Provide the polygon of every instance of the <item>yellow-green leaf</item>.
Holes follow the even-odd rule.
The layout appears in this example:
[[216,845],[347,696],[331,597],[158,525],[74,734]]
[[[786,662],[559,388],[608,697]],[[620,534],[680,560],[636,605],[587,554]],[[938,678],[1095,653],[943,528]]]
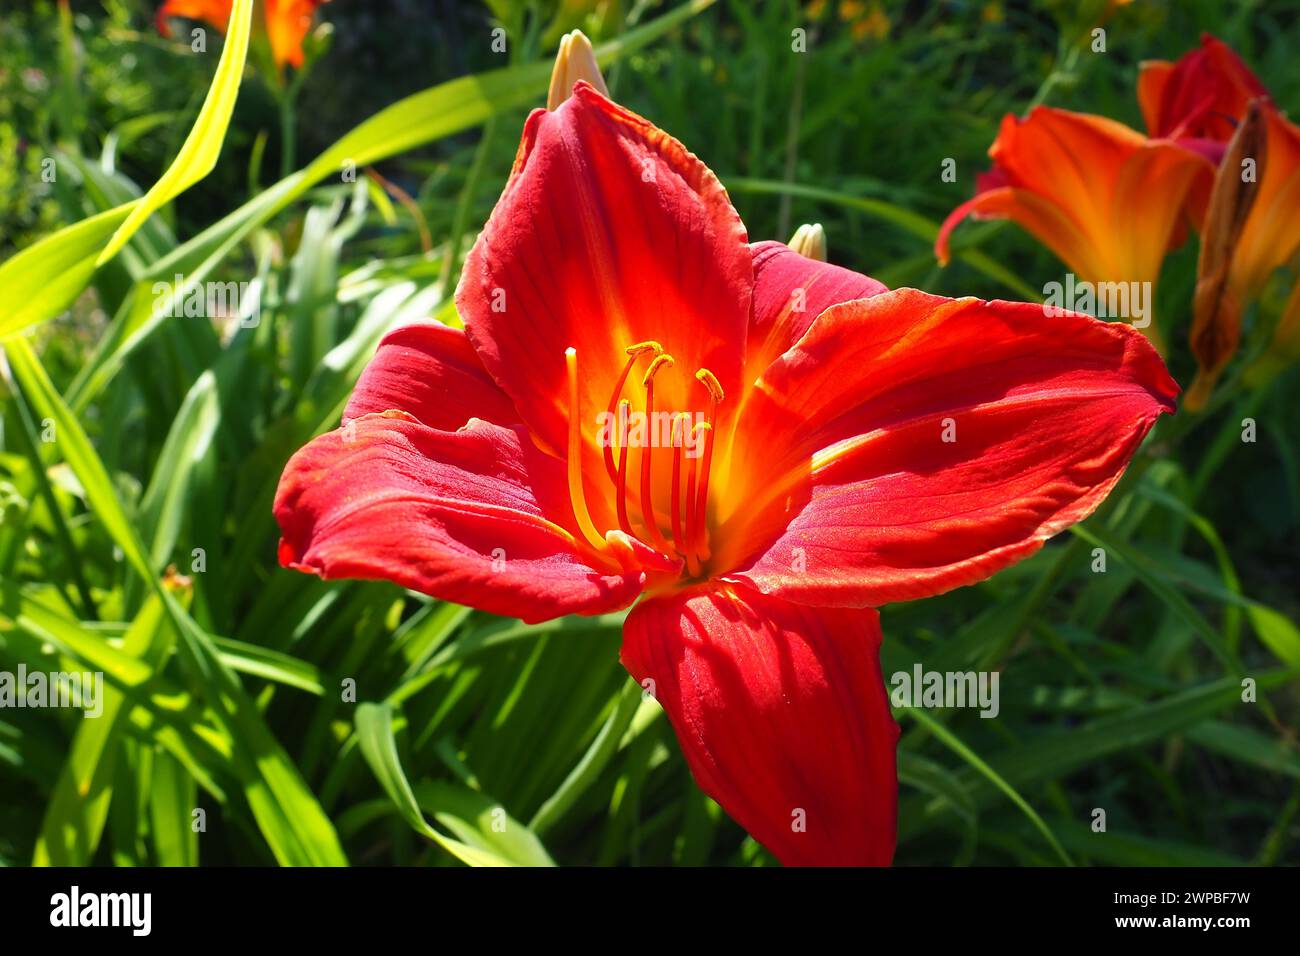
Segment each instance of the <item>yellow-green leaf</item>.
[[153,187],[131,210],[95,263],[96,268],[114,257],[148,217],[209,174],[214,167],[221,150],[242,79],[250,34],[253,0],[237,0],[232,8],[226,39],[214,78],[196,121],[174,161]]

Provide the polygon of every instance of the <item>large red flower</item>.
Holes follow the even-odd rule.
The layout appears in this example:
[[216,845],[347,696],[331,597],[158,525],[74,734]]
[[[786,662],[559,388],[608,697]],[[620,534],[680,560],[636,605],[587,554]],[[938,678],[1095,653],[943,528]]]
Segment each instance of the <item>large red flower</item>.
[[[625,621],[622,662],[663,704],[698,784],[786,864],[887,864],[895,845],[896,735],[878,662],[878,604],[930,595],[976,581],[1036,551],[1046,538],[1086,516],[1106,496],[1158,414],[1172,409],[1177,388],[1141,334],[1072,313],[1048,323],[1037,305],[948,299],[913,290],[888,291],[875,281],[767,242],[751,246],[723,187],[701,162],[667,134],[581,83],[561,107],[531,115],[510,181],[467,261],[456,299],[466,332],[430,325],[408,326],[386,337],[358,386],[342,429],[312,441],[288,463],[275,499],[282,564],[327,577],[386,578],[440,598],[531,621],[635,606]],[[636,432],[640,412],[654,425]]]

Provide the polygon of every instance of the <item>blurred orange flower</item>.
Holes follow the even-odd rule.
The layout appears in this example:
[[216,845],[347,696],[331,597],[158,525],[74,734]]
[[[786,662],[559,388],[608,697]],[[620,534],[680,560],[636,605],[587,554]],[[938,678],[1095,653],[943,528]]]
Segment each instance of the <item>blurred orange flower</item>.
[[[302,41],[309,31],[316,8],[329,0],[263,0],[266,36],[268,37],[274,61],[277,66],[291,65],[296,68],[301,66],[303,61]],[[167,0],[156,14],[156,26],[163,36],[171,37],[169,18],[178,17],[204,21],[224,32],[229,20],[233,0]]]
[[1167,250],[1185,239],[1183,211],[1189,208],[1196,223],[1203,214],[1214,166],[1199,154],[1169,141],[1150,139],[1120,123],[1102,117],[1039,106],[1024,121],[1007,114],[989,152],[994,168],[976,178],[977,194],[946,217],[934,246],[940,263],[948,263],[950,232],[967,216],[1013,219],[1056,253],[1077,276],[1089,282],[1155,282]]

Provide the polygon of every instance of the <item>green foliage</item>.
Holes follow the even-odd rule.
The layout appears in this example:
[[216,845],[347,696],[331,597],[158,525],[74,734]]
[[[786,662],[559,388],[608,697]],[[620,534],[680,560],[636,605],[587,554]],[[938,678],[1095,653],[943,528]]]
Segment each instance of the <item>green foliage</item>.
[[[305,441],[336,426],[353,383],[387,329],[424,316],[456,320],[448,295],[464,254],[507,177],[524,115],[544,98],[555,37],[578,24],[596,37],[613,95],[684,141],[721,176],[755,238],[785,238],[804,220],[825,224],[832,260],[887,281],[952,294],[1031,299],[1060,266],[1020,230],[995,224],[963,227],[951,268],[939,270],[930,250],[935,224],[970,192],[1001,115],[1038,99],[1138,122],[1133,86],[1139,59],[1177,56],[1209,29],[1244,53],[1286,107],[1300,108],[1295,4],[1135,3],[1108,20],[1109,54],[1079,54],[1075,4],[863,4],[882,13],[864,28],[836,3],[611,4],[585,15],[576,4],[494,2],[419,34],[346,32],[361,14],[339,1],[323,9],[336,31],[295,101],[307,164],[273,180],[282,129],[264,75],[246,72],[228,129],[199,136],[212,174],[154,195],[199,115],[223,45],[215,37],[205,59],[154,35],[146,4],[109,0],[62,18],[52,1],[0,14],[0,152],[20,159],[0,166],[0,330],[0,670],[102,670],[107,683],[101,719],[66,710],[0,709],[0,864],[771,864],[773,860],[695,788],[665,719],[617,663],[621,615],[526,626],[373,582],[326,582],[278,567],[271,502],[284,462]],[[883,670],[999,670],[1002,713],[992,721],[970,710],[901,712],[899,864],[1220,864],[1300,862],[1300,753],[1296,746],[1300,514],[1300,376],[1291,368],[1254,392],[1236,382],[1208,414],[1164,422],[1100,513],[1026,562],[978,586],[884,611]],[[383,107],[338,124],[329,92],[370,40],[383,53],[459,50],[456,70],[434,58],[417,86],[384,88]],[[210,321],[168,314],[157,284],[180,301],[205,281],[257,283],[258,321],[235,309]],[[1183,378],[1195,253],[1182,249],[1161,275],[1172,369]],[[95,265],[131,209],[145,210],[116,259]],[[790,55],[793,27],[809,29],[810,56]],[[505,57],[488,45],[498,23],[513,40]],[[1259,422],[1258,442],[1240,440],[1244,417]],[[41,180],[44,157],[57,158],[58,181]],[[957,183],[938,177],[946,157],[957,160]],[[1092,832],[1094,809],[1107,810],[1107,833]],[[1257,701],[1242,701],[1242,678],[1254,680]]]

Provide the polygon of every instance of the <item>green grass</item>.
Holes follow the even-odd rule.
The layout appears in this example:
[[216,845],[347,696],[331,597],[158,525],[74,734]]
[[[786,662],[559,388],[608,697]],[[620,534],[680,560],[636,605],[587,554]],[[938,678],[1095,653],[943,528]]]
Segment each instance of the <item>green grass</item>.
[[[526,626],[373,582],[325,582],[277,567],[271,500],[285,460],[310,437],[335,427],[351,387],[384,331],[406,320],[451,314],[447,285],[505,181],[526,111],[543,101],[556,25],[504,0],[492,5],[516,41],[505,58],[490,52],[486,9],[411,35],[369,37],[381,51],[425,57],[427,72],[409,87],[388,76],[362,118],[335,95],[353,76],[346,0],[325,7],[337,36],[298,99],[301,168],[277,180],[279,121],[257,76],[246,76],[213,171],[137,228],[114,259],[95,266],[126,212],[161,179],[198,115],[216,66],[152,35],[146,4],[109,0],[62,23],[52,2],[0,15],[0,140],[29,143],[20,165],[0,171],[0,330],[5,337],[0,412],[0,670],[102,670],[109,685],[100,721],[57,710],[0,709],[0,862],[152,864],[773,864],[773,860],[695,788],[665,719],[618,665],[620,615]],[[1300,376],[1291,368],[1255,392],[1231,385],[1207,415],[1166,420],[1100,513],[1026,562],[978,586],[883,611],[885,674],[912,668],[1001,671],[1001,715],[986,721],[970,710],[902,713],[899,865],[1300,863],[1300,752],[1296,740],[1300,662]],[[602,26],[613,95],[680,138],[721,176],[754,238],[786,238],[801,221],[823,222],[834,261],[900,285],[986,297],[1031,298],[1063,268],[1028,236],[1008,224],[962,227],[953,266],[940,271],[929,249],[936,222],[970,193],[1001,115],[1036,100],[1139,122],[1132,87],[1140,59],[1178,56],[1209,29],[1241,51],[1284,105],[1299,109],[1300,3],[1137,2],[1108,21],[1108,53],[1076,52],[1079,27],[1054,16],[1075,4],[887,3],[888,36],[856,38],[831,5],[814,24],[799,3],[720,1],[705,10],[628,2]],[[153,287],[180,274],[182,293],[201,281],[259,281],[264,294],[258,325],[167,317]],[[1172,255],[1161,278],[1161,312],[1172,371],[1186,384],[1194,245]],[[1287,289],[1270,289],[1245,331],[1249,353]],[[404,205],[364,174],[371,164],[414,200]],[[56,157],[59,181],[43,183],[32,157]],[[793,27],[809,28],[810,53],[790,53]],[[1258,421],[1258,441],[1241,442],[1242,418]],[[958,182],[939,179],[946,157],[957,160]],[[1093,572],[1095,547],[1107,552],[1106,573]],[[1106,810],[1106,833],[1092,831],[1095,809]],[[39,69],[50,95],[26,88]]]

